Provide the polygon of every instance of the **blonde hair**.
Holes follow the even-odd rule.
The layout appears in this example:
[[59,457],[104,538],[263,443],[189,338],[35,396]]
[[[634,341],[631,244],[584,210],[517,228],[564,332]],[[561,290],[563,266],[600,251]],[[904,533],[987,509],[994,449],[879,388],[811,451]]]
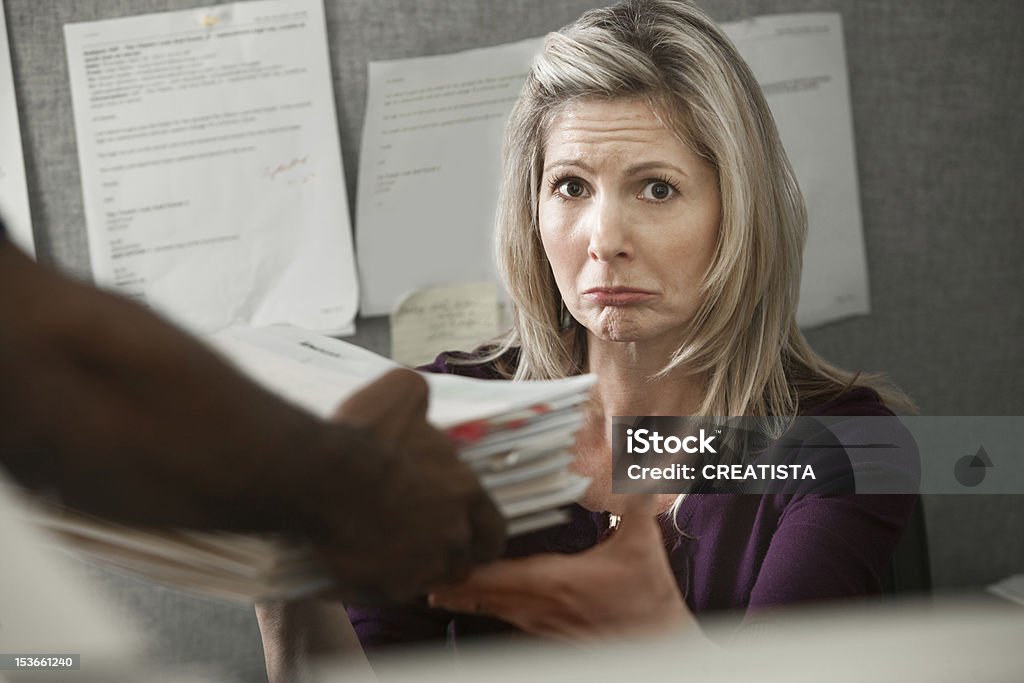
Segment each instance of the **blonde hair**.
[[913,409],[907,397],[878,376],[852,375],[827,363],[810,348],[795,322],[806,227],[804,202],[769,109],[754,76],[733,45],[709,17],[688,3],[665,0],[626,0],[611,7],[589,11],[568,27],[547,36],[508,122],[504,147],[504,174],[496,220],[499,269],[512,301],[512,329],[481,359],[494,361],[518,346],[518,362],[504,373],[518,379],[546,379],[578,374],[586,367],[586,335],[580,324],[567,317],[539,236],[537,205],[548,129],[565,104],[574,100],[636,98],[646,101],[666,126],[716,169],[721,197],[721,223],[713,260],[701,286],[702,302],[689,331],[662,372],[680,368],[707,378],[701,415],[796,415],[802,402],[828,400],[854,385],[871,386],[894,409]]

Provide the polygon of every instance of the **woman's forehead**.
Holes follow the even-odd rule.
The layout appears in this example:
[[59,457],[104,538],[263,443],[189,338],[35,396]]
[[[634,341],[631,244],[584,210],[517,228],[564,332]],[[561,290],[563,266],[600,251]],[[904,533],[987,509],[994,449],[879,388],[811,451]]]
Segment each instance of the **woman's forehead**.
[[599,135],[606,134],[614,135],[619,134],[630,136],[671,134],[647,102],[635,99],[619,99],[609,100],[587,99],[568,102],[554,115],[548,134],[548,145],[563,138],[589,134]]
[[597,159],[633,164],[644,161],[636,155],[664,158],[689,165],[700,162],[697,156],[675,131],[670,129],[649,101],[639,98],[622,98],[618,99],[587,99],[571,101],[562,106],[553,117],[547,131],[543,146],[544,167],[549,168],[560,165],[587,165],[590,160]]

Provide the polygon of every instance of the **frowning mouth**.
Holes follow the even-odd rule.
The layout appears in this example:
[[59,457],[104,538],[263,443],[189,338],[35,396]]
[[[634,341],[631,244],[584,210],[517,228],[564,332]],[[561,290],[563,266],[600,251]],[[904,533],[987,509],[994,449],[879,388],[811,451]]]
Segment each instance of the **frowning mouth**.
[[626,287],[594,287],[583,292],[583,298],[601,306],[627,306],[643,302],[654,298],[656,294],[648,290]]

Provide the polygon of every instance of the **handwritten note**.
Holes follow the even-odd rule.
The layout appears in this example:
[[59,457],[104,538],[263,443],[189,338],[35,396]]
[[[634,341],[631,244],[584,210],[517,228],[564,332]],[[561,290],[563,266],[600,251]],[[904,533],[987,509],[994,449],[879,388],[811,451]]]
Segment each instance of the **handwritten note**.
[[439,352],[447,350],[471,350],[480,343],[494,336],[498,330],[499,314],[496,287],[492,282],[425,289],[407,296],[391,316],[392,358],[405,365],[416,366],[431,362]]

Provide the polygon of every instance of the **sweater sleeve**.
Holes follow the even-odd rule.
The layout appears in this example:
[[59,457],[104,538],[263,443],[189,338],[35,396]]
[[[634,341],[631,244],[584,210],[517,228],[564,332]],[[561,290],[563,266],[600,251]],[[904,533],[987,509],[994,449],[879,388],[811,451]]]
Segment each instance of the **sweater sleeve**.
[[372,651],[389,646],[444,641],[453,615],[445,610],[430,608],[422,598],[415,602],[400,606],[382,607],[348,607],[347,611],[353,627],[368,655],[372,655]]
[[[831,475],[784,495],[775,496],[775,503],[782,512],[749,597],[747,616],[778,606],[813,601],[852,598],[881,593],[882,578],[915,504],[919,475],[919,456],[913,438],[900,421],[878,402],[854,399],[821,411],[817,415],[834,416],[827,431],[837,444],[882,444],[885,448],[816,451],[812,446],[799,460],[823,466],[819,469]],[[813,443],[822,443],[821,437],[814,437]]]
[[811,494],[792,498],[788,503],[770,545],[751,593],[747,611],[748,616],[773,607],[811,601],[849,598],[880,593],[882,577],[913,507],[915,496],[894,494],[880,495],[828,495]]

